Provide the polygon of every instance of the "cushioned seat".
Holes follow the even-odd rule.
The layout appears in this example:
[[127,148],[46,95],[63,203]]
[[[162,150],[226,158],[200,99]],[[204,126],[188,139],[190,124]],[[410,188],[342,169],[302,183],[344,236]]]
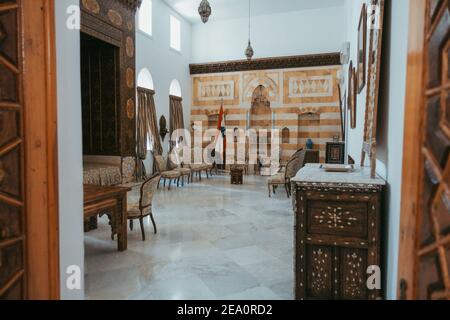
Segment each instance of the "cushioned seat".
[[269,178],[269,184],[282,184],[286,183],[285,173],[283,172],[281,172]]
[[139,200],[135,199],[129,194],[127,198],[127,219],[130,220],[130,229],[133,230],[133,222],[135,219],[139,219],[143,241],[145,240],[145,236],[144,223],[143,219],[148,216],[150,216],[154,229],[155,235],[157,232],[156,224],[153,216],[152,205],[152,201],[161,177],[159,174],[156,174],[143,183],[140,190],[140,195]]
[[159,155],[155,155],[154,157],[157,170],[160,175],[163,180],[164,178],[164,187],[167,179],[169,180],[169,186],[168,188],[170,191],[171,187],[172,180],[177,180],[177,185],[179,185],[179,181],[182,175],[181,171],[178,169],[172,169],[174,170],[167,169],[167,165],[163,157]]
[[305,165],[305,161],[306,155],[308,151],[302,149],[302,151],[295,153],[293,157],[289,161],[283,171],[281,170],[276,174],[272,176],[268,179],[268,185],[269,197],[271,197],[271,188],[275,194],[275,188],[279,185],[284,185],[288,198],[290,197],[290,179],[294,177],[301,168]]

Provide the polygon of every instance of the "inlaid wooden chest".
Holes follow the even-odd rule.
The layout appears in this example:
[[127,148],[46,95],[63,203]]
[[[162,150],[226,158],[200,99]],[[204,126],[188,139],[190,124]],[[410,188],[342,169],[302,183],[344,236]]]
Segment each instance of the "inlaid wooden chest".
[[[370,286],[366,285],[370,276],[377,272],[381,272],[381,257],[380,253],[381,229],[380,225],[382,194],[385,182],[381,179],[370,179],[368,168],[365,176],[366,169],[359,169],[353,173],[326,173],[316,165],[308,165],[299,172],[293,183],[293,189],[295,193],[293,198],[296,224],[295,229],[295,273],[296,281],[295,294],[297,300],[310,299],[374,299],[381,298],[381,290],[372,290],[376,279],[371,277]],[[378,274],[378,280],[383,278]]]

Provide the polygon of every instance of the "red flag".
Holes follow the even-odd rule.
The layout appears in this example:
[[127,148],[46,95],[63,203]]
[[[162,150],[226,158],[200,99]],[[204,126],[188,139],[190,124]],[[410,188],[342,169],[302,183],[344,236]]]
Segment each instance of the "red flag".
[[221,106],[221,108],[220,109],[218,123],[218,128],[216,128],[220,131],[221,131],[223,119],[224,113],[223,104],[223,100]]

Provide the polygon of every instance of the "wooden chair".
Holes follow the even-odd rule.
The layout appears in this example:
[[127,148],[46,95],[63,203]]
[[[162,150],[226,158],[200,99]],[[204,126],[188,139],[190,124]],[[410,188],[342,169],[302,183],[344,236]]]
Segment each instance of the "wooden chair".
[[142,236],[142,240],[145,241],[145,233],[143,219],[148,216],[150,216],[153,226],[155,235],[157,232],[157,230],[152,210],[152,201],[161,177],[159,174],[155,174],[149,179],[144,182],[141,187],[140,192],[140,197],[138,203],[134,202],[130,199],[127,203],[127,217],[130,222],[130,229],[133,230],[133,222],[135,219],[139,219],[141,230]]
[[[168,190],[172,189],[171,188],[172,181],[177,181],[177,186],[179,186],[179,184],[181,176],[181,172],[177,169],[171,170],[167,168],[167,163],[162,156],[158,155],[154,155],[155,160],[155,164],[159,175],[160,175],[164,182],[164,186],[165,188],[166,180],[169,180],[169,185]],[[159,189],[159,185],[158,183],[158,187]]]
[[173,150],[173,154],[175,158],[175,162],[171,161],[172,158],[169,157],[169,166],[172,170],[176,170],[180,171],[181,175],[181,178],[182,186],[184,186],[184,179],[186,176],[188,185],[191,181],[192,174],[192,170],[188,167],[183,164],[180,159],[180,151]]
[[291,190],[290,181],[297,173],[300,169],[304,167],[306,163],[319,163],[319,152],[315,150],[298,150],[293,156],[286,165],[284,169],[275,175],[269,178],[268,181],[269,197],[271,197],[271,190],[275,194],[276,187],[280,185],[284,185],[287,193],[288,199],[291,195]]

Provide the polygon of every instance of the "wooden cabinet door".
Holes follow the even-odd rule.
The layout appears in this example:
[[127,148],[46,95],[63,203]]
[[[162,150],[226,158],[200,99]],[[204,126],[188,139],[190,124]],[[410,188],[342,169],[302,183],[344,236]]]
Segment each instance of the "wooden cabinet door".
[[450,160],[449,155],[450,143],[450,4],[448,0],[411,1],[411,23],[410,46],[408,60],[408,73],[405,133],[405,150],[400,254],[399,265],[399,299],[450,299]]
[[56,123],[56,99],[54,33],[54,0],[0,0],[0,299],[55,299],[59,297],[59,270],[57,192]]
[[25,222],[24,199],[24,172],[23,168],[24,160],[23,119],[23,101],[21,83],[22,67],[21,63],[22,41],[20,29],[21,25],[20,21],[21,13],[20,1],[0,1],[0,299],[22,299],[25,294],[24,280],[25,268]]

